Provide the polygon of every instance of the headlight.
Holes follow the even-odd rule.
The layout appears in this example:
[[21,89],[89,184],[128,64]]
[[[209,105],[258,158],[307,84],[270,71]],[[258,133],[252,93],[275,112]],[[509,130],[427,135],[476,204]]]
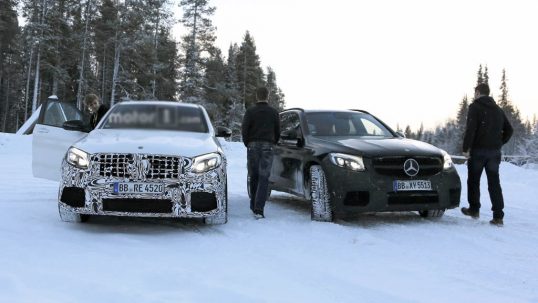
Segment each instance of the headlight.
[[87,169],[89,164],[89,157],[88,153],[74,147],[72,147],[68,150],[67,154],[66,159],[68,163],[78,168],[85,169]]
[[365,168],[362,157],[344,154],[336,153],[330,153],[329,156],[332,163],[337,166],[349,169],[355,171],[363,171],[366,169]]
[[191,172],[198,173],[204,173],[216,168],[220,166],[222,162],[222,158],[220,154],[216,153],[212,153],[204,155],[198,156],[193,159],[193,163],[191,167]]
[[441,150],[443,157],[444,162],[443,167],[443,169],[447,170],[453,166],[453,164],[452,160],[450,156],[446,151],[442,150]]

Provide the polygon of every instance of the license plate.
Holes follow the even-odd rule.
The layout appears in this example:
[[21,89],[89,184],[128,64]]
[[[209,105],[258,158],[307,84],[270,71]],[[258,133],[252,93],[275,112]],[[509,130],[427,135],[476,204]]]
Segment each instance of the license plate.
[[113,186],[113,193],[117,194],[140,193],[164,193],[164,184],[160,183],[147,183],[125,182],[115,182]]
[[395,192],[398,191],[428,191],[432,190],[431,185],[431,181],[427,180],[397,180],[393,182],[393,189]]

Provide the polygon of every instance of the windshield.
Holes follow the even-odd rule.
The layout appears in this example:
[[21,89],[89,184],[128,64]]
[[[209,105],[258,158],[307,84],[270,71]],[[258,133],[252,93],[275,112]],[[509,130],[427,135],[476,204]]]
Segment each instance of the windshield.
[[339,136],[380,137],[394,137],[394,135],[381,123],[369,114],[358,112],[314,112],[310,113],[306,113],[307,124],[311,135],[316,136],[331,136],[335,137]]
[[127,105],[119,105],[113,108],[103,124],[101,128],[106,129],[140,129],[163,130],[184,131],[205,133],[209,132],[203,112],[200,108],[192,107],[180,106],[157,104],[153,105],[149,104],[129,104]]

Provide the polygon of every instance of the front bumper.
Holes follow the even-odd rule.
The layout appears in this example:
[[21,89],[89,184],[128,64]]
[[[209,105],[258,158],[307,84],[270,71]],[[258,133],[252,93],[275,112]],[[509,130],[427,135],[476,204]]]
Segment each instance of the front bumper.
[[[396,177],[379,174],[366,163],[367,170],[363,172],[356,172],[335,166],[328,159],[324,159],[322,166],[326,175],[331,201],[335,214],[340,215],[369,212],[398,211],[415,211],[457,208],[460,202],[461,186],[460,178],[453,167],[431,176],[411,178]],[[433,187],[431,191],[394,192],[393,185],[394,180],[430,180]]]
[[75,213],[91,215],[104,215],[142,217],[166,217],[201,218],[222,215],[227,211],[226,172],[226,162],[224,158],[222,164],[217,168],[205,173],[197,174],[188,172],[179,174],[178,178],[156,179],[146,180],[147,182],[164,184],[164,192],[157,194],[115,194],[113,190],[114,182],[144,182],[144,180],[131,178],[105,177],[100,174],[98,169],[91,164],[88,170],[79,169],[69,164],[64,160],[62,164],[62,178],[59,188],[58,196],[59,206]]

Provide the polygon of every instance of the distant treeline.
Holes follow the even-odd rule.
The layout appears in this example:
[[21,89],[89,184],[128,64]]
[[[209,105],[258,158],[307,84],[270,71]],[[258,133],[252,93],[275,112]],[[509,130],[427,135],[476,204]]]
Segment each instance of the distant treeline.
[[[261,68],[253,36],[246,32],[242,43],[230,45],[226,56],[215,46],[216,32],[211,20],[216,8],[210,6],[207,0],[183,0],[178,2],[183,11],[182,19],[173,18],[172,9],[173,1],[167,0],[81,0],[0,0],[0,132],[15,132],[47,96],[56,95],[63,100],[74,100],[80,107],[86,93],[96,93],[108,106],[122,100],[174,100],[204,105],[215,124],[231,127],[236,138],[239,133],[241,119],[246,107],[255,103],[255,87],[265,85],[271,90],[270,103],[280,109],[284,108],[284,95],[276,82],[276,75],[271,67]],[[172,26],[178,22],[182,24],[183,31],[180,41],[175,41],[171,34]],[[24,24],[19,24],[17,15],[25,20]]]
[[[510,99],[507,84],[506,72],[503,68],[500,86],[500,96],[493,96],[498,105],[502,108],[514,129],[514,133],[512,138],[503,148],[503,154],[508,155],[526,156],[529,159],[538,159],[538,122],[535,116],[532,122],[528,120],[524,121],[519,110]],[[433,131],[424,129],[422,125],[417,131],[412,131],[410,126],[406,126],[404,130],[397,129],[406,135],[406,137],[428,142],[445,150],[450,154],[455,155],[460,155],[466,124],[468,108],[473,99],[464,96],[459,104],[459,108],[456,117],[448,119],[445,123],[436,127]],[[495,87],[489,83],[488,67],[480,65],[477,74],[477,80],[473,88],[480,83],[486,83],[491,87]]]

